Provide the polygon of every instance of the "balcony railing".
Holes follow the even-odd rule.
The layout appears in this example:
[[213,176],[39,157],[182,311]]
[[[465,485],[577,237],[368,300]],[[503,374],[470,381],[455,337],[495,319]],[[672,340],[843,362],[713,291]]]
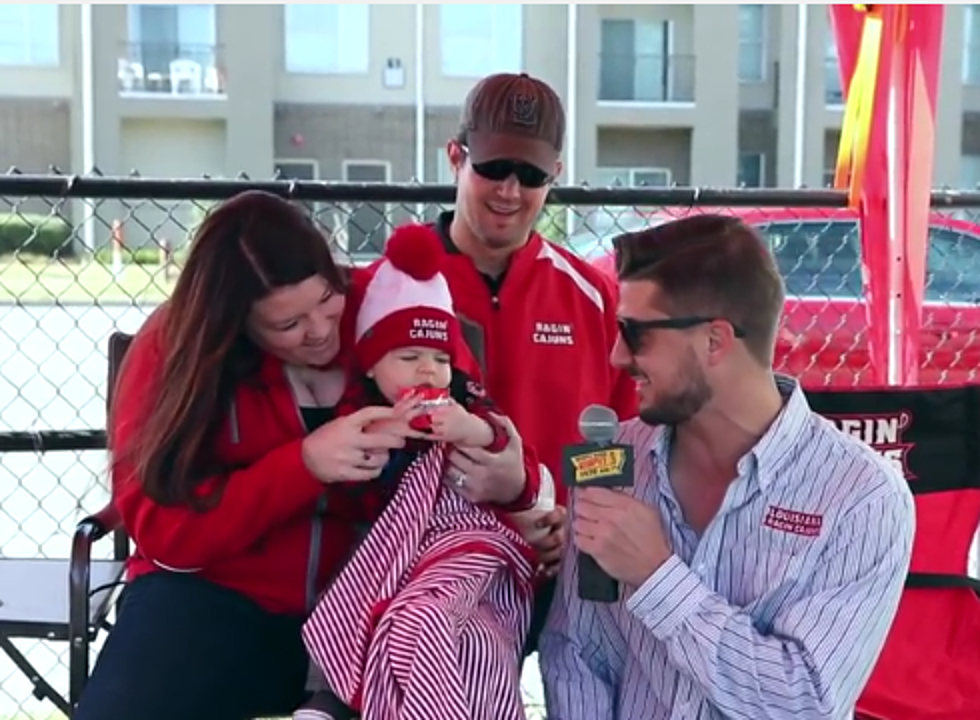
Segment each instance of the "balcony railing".
[[215,44],[159,43],[125,43],[119,57],[117,77],[120,94],[129,96],[160,95],[187,97],[212,97],[225,95],[225,78],[221,47]]
[[695,100],[695,58],[691,55],[640,54],[629,52],[610,52],[600,53],[598,100],[610,102],[665,103],[689,103]]
[[844,105],[845,100],[840,71],[839,62],[835,59],[827,58],[824,63],[825,93],[825,104],[829,106],[837,106]]

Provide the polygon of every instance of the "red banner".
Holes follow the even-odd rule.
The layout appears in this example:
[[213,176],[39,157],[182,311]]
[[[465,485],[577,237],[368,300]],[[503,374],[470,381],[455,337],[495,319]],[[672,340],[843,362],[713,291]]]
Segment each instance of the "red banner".
[[869,349],[876,380],[882,384],[915,385],[920,364],[920,330],[929,224],[929,199],[933,169],[936,106],[943,18],[943,5],[832,5],[830,11],[847,102],[835,185],[850,188],[851,204],[860,210],[864,285],[867,305]]

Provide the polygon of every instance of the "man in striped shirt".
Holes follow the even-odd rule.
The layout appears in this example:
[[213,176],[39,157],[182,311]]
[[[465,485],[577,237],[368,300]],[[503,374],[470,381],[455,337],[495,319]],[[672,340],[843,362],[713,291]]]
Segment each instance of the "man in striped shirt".
[[[594,488],[576,490],[572,505],[574,542],[566,549],[559,590],[539,647],[549,720],[805,720],[850,718],[894,618],[910,560],[914,526],[913,500],[903,478],[869,447],[844,434],[811,411],[797,383],[774,375],[770,367],[785,291],[774,262],[755,231],[733,217],[699,216],[616,238],[621,336],[612,352],[612,364],[628,369],[636,380],[641,417],[624,425],[619,440],[636,448],[636,483],[628,492]],[[576,555],[585,552],[622,585],[621,600],[610,605],[577,598]]]

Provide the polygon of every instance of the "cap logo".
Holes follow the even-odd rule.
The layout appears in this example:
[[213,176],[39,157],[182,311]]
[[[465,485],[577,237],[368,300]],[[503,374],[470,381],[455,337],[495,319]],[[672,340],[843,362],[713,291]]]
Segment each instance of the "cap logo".
[[538,97],[533,95],[522,93],[516,93],[511,96],[511,119],[513,124],[526,127],[533,128],[538,125]]

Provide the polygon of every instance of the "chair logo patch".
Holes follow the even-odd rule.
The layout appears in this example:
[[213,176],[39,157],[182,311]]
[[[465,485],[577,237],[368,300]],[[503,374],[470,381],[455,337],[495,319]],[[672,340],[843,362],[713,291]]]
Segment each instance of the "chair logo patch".
[[903,410],[896,413],[884,413],[860,415],[825,415],[829,420],[843,432],[862,441],[873,449],[891,464],[910,482],[917,478],[908,466],[908,454],[914,449],[915,444],[905,440],[904,433],[912,424],[913,416],[911,411]]

